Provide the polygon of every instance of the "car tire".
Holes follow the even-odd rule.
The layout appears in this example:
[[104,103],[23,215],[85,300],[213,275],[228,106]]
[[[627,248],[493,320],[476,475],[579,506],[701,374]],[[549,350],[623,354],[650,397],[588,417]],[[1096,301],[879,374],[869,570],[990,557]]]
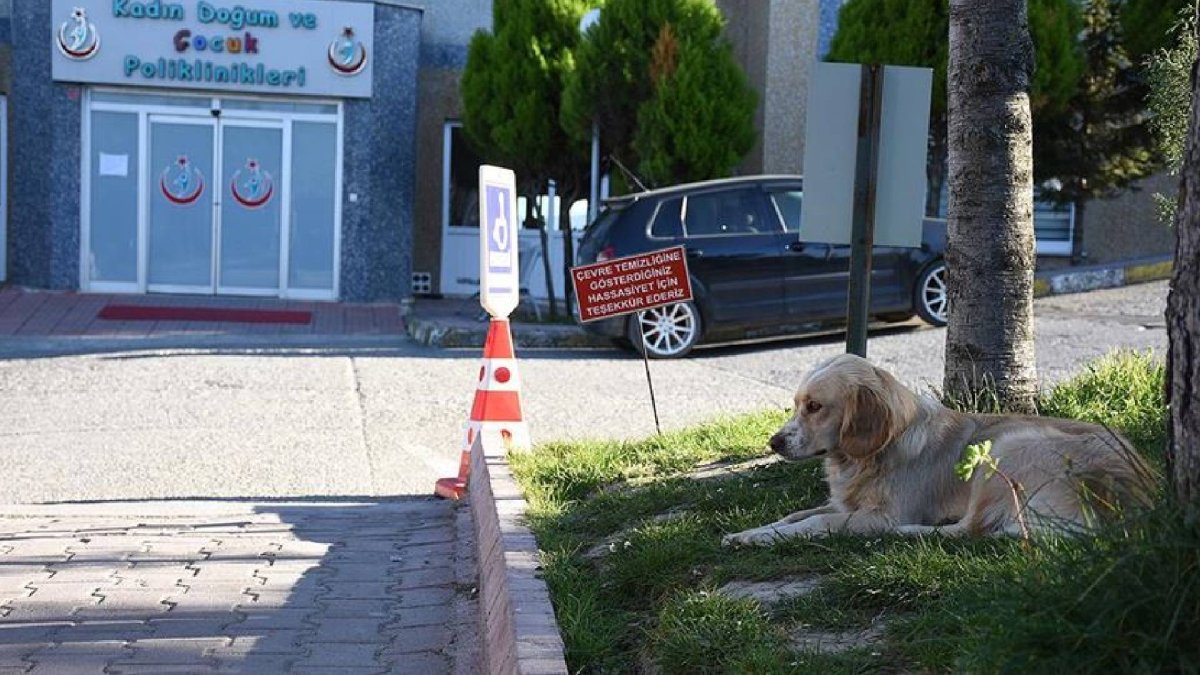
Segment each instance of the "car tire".
[[[684,302],[655,308],[630,316],[627,325],[627,336],[635,351],[640,355],[644,346],[648,358],[659,359],[679,358],[687,355],[699,341],[702,326],[699,310],[693,302]],[[646,330],[645,335],[641,334],[643,324]]]
[[918,277],[914,290],[914,307],[919,317],[927,323],[934,326],[941,327],[947,324],[949,300],[946,282],[946,266],[944,260],[939,259],[927,266]]

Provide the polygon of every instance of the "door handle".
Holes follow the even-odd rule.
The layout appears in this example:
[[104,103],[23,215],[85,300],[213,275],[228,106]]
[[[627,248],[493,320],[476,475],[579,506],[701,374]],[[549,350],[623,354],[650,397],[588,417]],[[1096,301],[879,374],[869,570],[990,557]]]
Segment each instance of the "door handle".
[[799,253],[804,251],[806,247],[805,243],[800,241],[793,241],[788,244],[786,248],[790,251]]
[[688,248],[687,251],[687,256],[691,258],[701,258],[704,254],[703,250]]

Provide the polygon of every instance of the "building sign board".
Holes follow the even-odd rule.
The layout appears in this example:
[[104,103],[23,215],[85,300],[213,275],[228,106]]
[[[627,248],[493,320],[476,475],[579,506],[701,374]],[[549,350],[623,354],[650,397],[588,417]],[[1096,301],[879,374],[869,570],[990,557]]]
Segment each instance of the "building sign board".
[[[854,196],[860,98],[861,68],[858,64],[817,63],[810,80],[805,137],[804,180],[805,196],[800,232],[805,241],[846,245],[850,243]],[[925,204],[927,143],[932,79],[932,69],[886,65],[883,69],[882,108],[877,180],[875,187],[875,223],[873,240],[876,246],[920,247]]]
[[633,313],[657,307],[692,300],[692,294],[686,261],[686,249],[682,246],[669,248],[572,268],[571,273],[581,321],[586,322]]
[[249,4],[221,0],[52,0],[51,44],[53,80],[65,82],[339,97],[369,97],[372,92],[374,3],[321,0],[250,0]]
[[480,297],[482,306],[495,318],[506,318],[516,307],[519,300],[519,266],[515,176],[514,171],[495,166],[481,165],[479,172],[480,195]]

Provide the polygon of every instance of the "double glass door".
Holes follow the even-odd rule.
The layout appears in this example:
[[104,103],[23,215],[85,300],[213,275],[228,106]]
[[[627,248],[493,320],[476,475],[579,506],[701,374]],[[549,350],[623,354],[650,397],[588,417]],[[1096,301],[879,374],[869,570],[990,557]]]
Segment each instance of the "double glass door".
[[281,258],[285,196],[281,194],[284,180],[284,128],[281,122],[158,115],[149,116],[148,227],[148,289],[152,291],[262,295],[279,295],[282,275]]
[[338,103],[139,93],[89,90],[86,103],[80,281],[85,291],[119,293],[157,292],[272,296],[312,300],[332,300],[338,297],[341,202],[341,111]]

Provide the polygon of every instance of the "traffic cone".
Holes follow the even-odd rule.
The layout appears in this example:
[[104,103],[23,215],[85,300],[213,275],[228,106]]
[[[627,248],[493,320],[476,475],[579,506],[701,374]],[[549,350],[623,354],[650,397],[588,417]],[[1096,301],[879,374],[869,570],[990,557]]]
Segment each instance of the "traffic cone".
[[520,381],[508,319],[492,318],[485,343],[477,388],[466,430],[464,448],[461,454],[459,471],[456,477],[438,479],[435,491],[436,495],[450,499],[461,499],[465,493],[470,470],[470,451],[478,435],[488,442],[497,442],[507,449],[528,449],[530,445],[528,429],[523,417],[520,399]]

